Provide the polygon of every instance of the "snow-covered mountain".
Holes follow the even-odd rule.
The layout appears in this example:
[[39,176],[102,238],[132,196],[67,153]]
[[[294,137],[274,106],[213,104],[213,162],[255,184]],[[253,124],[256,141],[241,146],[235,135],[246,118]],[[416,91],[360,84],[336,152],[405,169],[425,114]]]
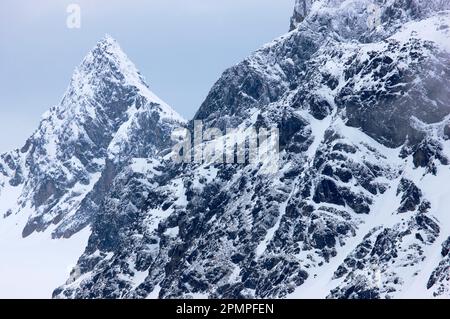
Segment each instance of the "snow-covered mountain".
[[14,242],[31,235],[35,232],[44,233],[41,237],[68,238],[87,227],[95,216],[117,173],[134,158],[151,157],[171,145],[171,131],[184,123],[183,119],[170,107],[151,92],[136,68],[123,52],[115,40],[107,36],[94,47],[75,71],[70,84],[59,105],[51,108],[43,117],[38,129],[28,140],[23,148],[0,155],[0,239],[5,248],[0,253],[4,270],[1,277],[9,277],[8,269],[15,269],[15,264],[28,257],[23,253],[18,261],[8,260],[7,251],[15,251]]
[[[450,191],[446,186],[450,173],[450,2],[440,0],[296,0],[290,31],[223,73],[194,117],[206,127],[229,128],[278,127],[280,131],[280,169],[276,172],[264,170],[265,163],[228,164],[202,163],[177,164],[172,161],[170,153],[156,151],[168,148],[170,141],[151,142],[143,152],[133,153],[125,146],[133,135],[133,142],[144,136],[126,129],[112,130],[121,140],[111,137],[104,150],[105,166],[100,171],[104,176],[109,162],[113,163],[113,177],[106,178],[108,187],[93,188],[87,196],[91,209],[62,210],[62,217],[52,220],[55,210],[46,208],[58,192],[54,191],[31,217],[27,230],[43,230],[54,221],[57,225],[53,233],[56,238],[80,230],[72,220],[91,226],[91,234],[86,248],[67,281],[53,292],[55,298],[415,298],[450,298]],[[24,158],[33,148],[25,146],[24,150],[4,155],[8,189],[27,190],[31,180]],[[97,114],[107,105],[129,105],[123,97],[120,103],[99,103],[93,109]],[[116,84],[118,92],[132,80],[119,82],[106,80],[105,89]],[[165,123],[169,132],[175,128],[178,117],[170,115]],[[159,102],[158,113],[174,114]],[[43,187],[52,190],[69,184],[64,179],[54,187]],[[134,83],[139,97],[145,89]],[[145,136],[161,136],[150,131]],[[94,212],[86,218],[85,211]],[[101,76],[102,81],[112,76]]]
[[206,127],[280,127],[281,154],[280,172],[268,174],[257,164],[240,165],[206,164],[176,165],[165,157],[123,172],[100,209],[88,247],[65,285],[55,291],[54,297],[122,298],[225,297],[263,298],[268,297],[369,298],[450,297],[449,247],[450,217],[447,210],[450,192],[444,185],[449,178],[450,48],[450,5],[448,1],[358,0],[298,0],[291,21],[291,32],[270,43],[222,75],[195,116],[195,120],[203,120]]

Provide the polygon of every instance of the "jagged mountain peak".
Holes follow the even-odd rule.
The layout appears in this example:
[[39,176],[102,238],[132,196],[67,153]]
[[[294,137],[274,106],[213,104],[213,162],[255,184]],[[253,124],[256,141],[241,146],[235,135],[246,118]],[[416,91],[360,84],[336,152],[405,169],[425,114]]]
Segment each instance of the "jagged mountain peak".
[[125,76],[127,76],[127,80],[134,80],[138,79],[144,82],[144,80],[134,64],[128,57],[122,49],[117,40],[107,34],[100,40],[96,44],[92,50],[86,56],[78,69],[81,71],[86,70],[100,71],[105,67],[109,67],[114,71],[122,73]]
[[119,50],[121,51],[120,45],[119,45],[118,41],[109,34],[105,34],[101,40],[99,42],[98,40],[97,46],[101,47],[102,46],[107,46],[105,47],[111,48],[115,51]]
[[[54,232],[55,237],[69,237],[80,230],[88,224],[114,177],[131,158],[152,156],[158,152],[171,146],[170,132],[185,121],[180,115],[151,91],[134,64],[121,49],[117,41],[107,34],[89,52],[75,71],[68,87],[60,103],[45,113],[38,128],[20,151],[20,156],[15,159],[10,171],[4,178],[6,182],[18,188],[17,204],[7,208],[12,214],[21,213],[26,205],[30,217],[23,230],[24,238],[36,231],[45,231],[52,223],[58,226]],[[3,183],[0,179],[0,192]]]
[[149,89],[136,67],[122,50],[117,41],[107,34],[103,39],[102,38],[86,56],[81,63],[75,70],[68,88],[62,100],[61,105],[66,107],[67,101],[75,97],[81,97],[86,100],[98,98],[98,94],[102,95],[102,90],[111,89],[112,93],[119,87],[133,85],[139,88],[143,87]]
[[[83,71],[97,70],[101,72],[111,71],[113,74],[112,79],[115,79],[120,86],[130,86],[136,89],[140,95],[146,98],[148,103],[158,104],[160,116],[166,119],[170,119],[181,122],[185,122],[185,119],[181,116],[166,103],[151,91],[145,79],[135,65],[124,52],[117,41],[107,33],[96,45],[83,61],[81,65],[77,70],[82,74]],[[110,86],[110,82],[106,83]]]
[[134,104],[141,105],[150,105],[158,113],[160,118],[181,122],[186,122],[177,112],[150,90],[148,85],[136,66],[128,57],[114,38],[107,34],[88,53],[74,72],[69,85],[59,105],[44,114],[44,120],[55,114],[59,119],[65,119],[72,121],[75,117],[83,123],[88,118],[95,118],[103,109],[114,118],[129,111],[121,106],[123,101],[134,95],[141,98]]
[[57,135],[56,143],[57,148],[65,148],[67,140],[71,140],[79,138],[80,133],[88,136],[88,141],[102,149],[107,147],[109,142],[117,133],[123,124],[133,120],[137,110],[141,113],[157,114],[158,119],[181,123],[185,121],[177,112],[150,90],[145,80],[135,65],[124,52],[117,41],[109,35],[105,35],[88,53],[74,72],[69,85],[59,105],[53,107],[44,114],[40,127],[31,139],[41,139],[48,140]]

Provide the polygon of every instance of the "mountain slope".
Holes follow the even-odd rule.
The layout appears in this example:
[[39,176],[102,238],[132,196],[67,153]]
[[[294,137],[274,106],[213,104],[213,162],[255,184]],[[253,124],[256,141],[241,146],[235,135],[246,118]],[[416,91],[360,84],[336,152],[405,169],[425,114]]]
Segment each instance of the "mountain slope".
[[450,9],[448,1],[402,0],[298,0],[289,33],[267,45],[237,65],[227,70],[216,83],[194,118],[208,127],[228,128],[275,127],[280,129],[280,171],[267,173],[263,168],[267,163],[225,165],[212,163],[177,165],[167,156],[133,164],[116,179],[93,224],[93,232],[86,250],[66,283],[53,293],[58,298],[168,298],[180,297],[253,298],[283,297],[356,298],[450,297],[448,258],[449,216],[447,212],[449,193],[444,184],[448,180],[450,89],[447,84],[450,79]]

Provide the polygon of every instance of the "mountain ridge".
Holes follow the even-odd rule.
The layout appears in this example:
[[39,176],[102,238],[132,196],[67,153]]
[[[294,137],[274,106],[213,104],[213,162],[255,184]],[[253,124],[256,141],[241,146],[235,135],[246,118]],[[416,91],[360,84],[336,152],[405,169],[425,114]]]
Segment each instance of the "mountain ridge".
[[[54,206],[33,217],[24,235],[31,235],[56,223],[55,238],[69,237],[89,225],[90,237],[85,249],[67,280],[54,290],[53,298],[346,298],[366,299],[385,298],[450,298],[449,252],[450,220],[447,211],[450,195],[444,186],[450,178],[450,90],[447,85],[450,79],[450,7],[447,1],[401,0],[296,0],[290,31],[222,73],[193,119],[202,120],[205,128],[278,128],[280,132],[279,170],[267,172],[263,167],[275,159],[267,158],[258,163],[226,164],[209,162],[177,163],[172,160],[170,133],[177,127],[189,127],[158,102],[149,103],[142,77],[136,72],[124,82],[129,74],[105,68],[106,76],[74,76],[82,96],[76,102],[97,96],[101,97],[96,113],[107,107],[127,115],[117,122],[106,112],[103,123],[110,123],[113,128],[95,142],[99,152],[78,159],[90,176],[80,175],[92,190],[86,197],[86,211],[69,216],[55,214]],[[40,147],[32,139],[24,149],[2,156],[0,167],[7,190],[18,190],[28,172],[20,156]],[[66,180],[46,182],[44,178],[40,188],[29,188],[30,195],[37,189],[34,201],[47,206]],[[116,46],[116,42],[107,36],[99,45],[106,46],[107,57],[98,61],[101,66],[110,66],[108,49]],[[58,158],[58,148],[44,146],[38,160]],[[90,143],[100,134],[94,124],[87,144],[86,151],[98,152]],[[85,90],[85,83],[97,83],[98,95]],[[42,124],[51,128],[52,113]],[[95,50],[87,59],[91,64],[97,57]],[[89,104],[75,104],[90,113]],[[69,171],[77,171],[71,163]]]
[[[149,165],[149,173],[124,173],[103,205],[93,228],[91,241],[68,281],[53,293],[56,298],[385,298],[448,297],[447,239],[449,235],[448,203],[443,181],[449,178],[448,161],[450,154],[447,133],[449,106],[445,98],[448,94],[448,49],[450,15],[445,1],[322,1],[312,3],[309,12],[292,30],[223,73],[194,117],[208,127],[278,127],[280,131],[280,172],[264,173],[260,164],[235,165],[200,163],[179,166],[162,157],[155,174],[154,164]],[[367,4],[381,7],[379,24],[373,24]],[[416,8],[428,9],[425,15],[417,14]],[[146,197],[134,197],[132,193],[147,193]],[[113,231],[107,227],[113,221]]]

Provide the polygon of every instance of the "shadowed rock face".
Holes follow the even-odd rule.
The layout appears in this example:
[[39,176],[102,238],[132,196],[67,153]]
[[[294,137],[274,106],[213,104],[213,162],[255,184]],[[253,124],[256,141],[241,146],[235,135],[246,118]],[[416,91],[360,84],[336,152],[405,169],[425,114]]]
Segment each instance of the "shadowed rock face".
[[439,295],[445,295],[449,293],[449,288],[446,284],[450,279],[449,265],[450,263],[450,236],[442,245],[442,250],[441,252],[442,260],[433,272],[427,284],[427,288],[430,289],[437,286],[437,290]]
[[[88,246],[67,282],[53,292],[55,298],[178,298],[182,297],[249,298],[319,297],[324,298],[396,298],[415,293],[427,296],[448,296],[448,214],[442,208],[448,195],[443,184],[450,176],[447,165],[450,147],[447,134],[449,109],[448,28],[450,21],[447,2],[410,0],[378,1],[298,0],[294,14],[292,31],[267,45],[239,64],[225,71],[213,87],[194,118],[208,127],[277,127],[281,128],[279,171],[267,173],[262,168],[265,163],[228,165],[207,163],[175,164],[165,156],[140,159],[115,171],[108,193],[99,204]],[[376,28],[372,22],[368,5],[378,5]],[[431,258],[434,252],[442,250],[442,259]]]
[[[324,1],[316,0],[312,11],[312,1],[297,0],[294,16],[306,6],[308,14],[306,23],[298,23],[298,31],[265,47],[241,63],[227,70],[217,82],[195,116],[195,120],[204,120],[209,124],[222,128],[238,126],[251,110],[278,101],[294,88],[298,88],[296,105],[309,104],[310,111],[317,119],[322,119],[332,110],[331,101],[309,93],[313,74],[304,74],[315,69],[308,64],[314,62],[319,53],[323,55],[323,50],[319,51],[321,44],[328,41],[340,43],[357,40],[364,43],[389,39],[406,22],[424,18],[440,10],[450,9],[448,2],[436,1],[427,2],[418,0],[404,1],[392,1],[386,6],[377,1],[351,1],[340,7],[344,1]],[[432,44],[421,43],[413,38],[408,43],[390,42],[383,48],[383,52],[367,52],[372,55],[363,60],[358,58],[361,52],[355,51],[354,55],[346,57],[345,86],[338,88],[334,103],[347,112],[349,125],[361,128],[372,137],[386,145],[397,147],[404,143],[406,136],[414,136],[418,134],[409,123],[412,116],[426,123],[437,123],[450,112],[448,102],[450,90],[445,84],[449,79],[448,53],[436,53],[435,59],[426,58],[433,49]],[[379,8],[380,23],[376,31],[370,28],[367,6],[370,4]],[[322,80],[328,89],[335,90],[339,79],[329,74],[324,74]],[[334,52],[326,52],[336,57],[343,54],[345,49],[334,47]],[[404,61],[408,61],[408,69],[401,69]],[[366,81],[367,86],[359,87],[357,83]],[[446,27],[445,23],[434,28]]]
[[[413,143],[413,137],[420,135],[411,123],[411,119],[415,118],[427,124],[439,122],[450,113],[450,106],[448,102],[450,95],[450,89],[444,83],[450,80],[450,69],[447,62],[449,58],[448,53],[436,54],[434,59],[428,59],[427,57],[433,49],[427,45],[418,45],[418,41],[412,40],[401,47],[395,43],[389,44],[385,53],[371,57],[367,61],[352,63],[348,68],[346,76],[349,80],[336,99],[338,107],[345,108],[350,126],[359,127],[370,136],[388,146],[395,147],[401,146],[409,135]],[[372,84],[359,90],[352,86],[362,78]],[[403,70],[400,65],[408,59],[410,67]],[[389,56],[394,52],[401,53],[395,60]]]

